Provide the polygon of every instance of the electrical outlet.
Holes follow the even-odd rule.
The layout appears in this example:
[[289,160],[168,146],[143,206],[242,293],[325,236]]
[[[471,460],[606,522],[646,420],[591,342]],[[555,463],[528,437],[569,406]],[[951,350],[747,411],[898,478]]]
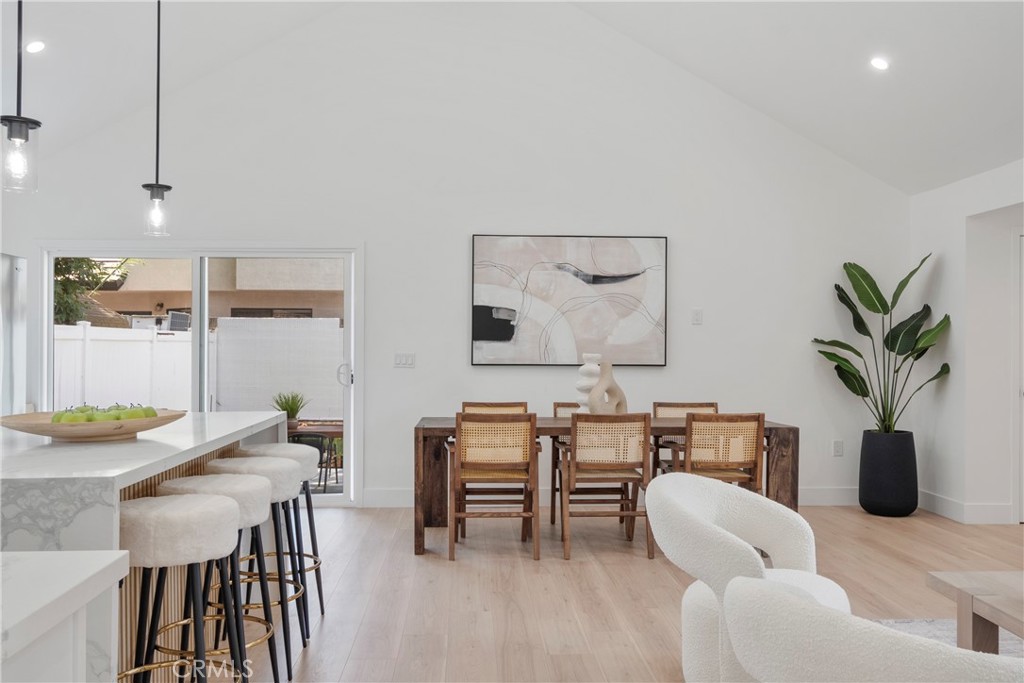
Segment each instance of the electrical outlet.
[[844,457],[844,442],[841,440],[832,440],[832,453],[833,457]]
[[692,325],[703,325],[703,310],[699,308],[693,308],[691,314],[691,319]]

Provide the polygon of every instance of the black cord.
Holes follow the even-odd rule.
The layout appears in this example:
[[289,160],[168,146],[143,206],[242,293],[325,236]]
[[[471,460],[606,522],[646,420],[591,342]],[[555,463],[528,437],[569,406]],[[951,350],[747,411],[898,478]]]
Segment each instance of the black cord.
[[156,79],[156,115],[155,160],[155,183],[159,184],[160,135],[160,64],[161,42],[161,0],[157,0],[157,58],[156,62],[157,66]]
[[17,63],[17,77],[16,114],[21,118],[22,110],[21,104],[22,100],[22,45],[23,41],[22,36],[22,0],[18,0],[17,37],[18,42]]

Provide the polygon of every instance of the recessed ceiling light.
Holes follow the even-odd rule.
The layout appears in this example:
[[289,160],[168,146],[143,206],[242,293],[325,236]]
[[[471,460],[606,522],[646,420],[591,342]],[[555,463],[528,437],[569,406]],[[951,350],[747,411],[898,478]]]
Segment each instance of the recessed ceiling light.
[[42,51],[45,47],[45,43],[41,41],[32,41],[25,46],[25,50],[30,53],[37,53]]
[[871,66],[872,66],[878,70],[883,71],[889,69],[889,64],[888,60],[882,57],[873,57],[870,62]]

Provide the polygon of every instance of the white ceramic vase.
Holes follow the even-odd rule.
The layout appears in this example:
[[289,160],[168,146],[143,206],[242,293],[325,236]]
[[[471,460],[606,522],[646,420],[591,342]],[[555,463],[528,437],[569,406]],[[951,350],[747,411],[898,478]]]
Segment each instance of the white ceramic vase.
[[599,366],[600,373],[597,383],[592,387],[588,401],[590,414],[622,414],[627,412],[627,402],[623,391],[612,376],[612,364],[608,362],[601,362]]
[[600,368],[599,363],[601,358],[601,354],[582,353],[583,362],[578,371],[579,377],[575,386],[577,393],[577,401],[579,405],[579,413],[589,413],[589,399],[591,391],[598,381],[600,374]]

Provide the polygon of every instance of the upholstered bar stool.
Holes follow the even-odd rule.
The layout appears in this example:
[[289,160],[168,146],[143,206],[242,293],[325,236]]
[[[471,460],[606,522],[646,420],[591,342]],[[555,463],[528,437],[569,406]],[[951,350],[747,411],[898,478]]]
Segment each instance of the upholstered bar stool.
[[[239,560],[244,531],[249,531],[267,521],[270,515],[271,483],[265,476],[237,474],[211,474],[172,479],[160,483],[157,488],[157,496],[189,494],[217,494],[230,497],[239,504],[240,516],[236,547],[230,558],[231,586],[238,596],[241,583]],[[235,622],[239,629],[242,661],[237,663],[244,683],[247,679],[247,669],[243,666],[247,648],[265,641],[268,645],[274,681],[279,683],[279,672],[267,573],[264,557],[260,554],[257,558],[259,570],[258,574],[264,619],[246,614],[250,605],[244,605],[241,599],[235,601]],[[247,620],[261,625],[266,631],[258,638],[250,643],[245,640],[245,624]],[[221,589],[225,591],[228,587],[222,578]],[[182,640],[187,639],[187,631],[183,630]],[[223,596],[220,605],[224,605]]]
[[[190,662],[192,676],[201,683],[206,680],[208,661],[203,624],[204,609],[200,578],[200,563],[216,562],[222,577],[228,577],[227,558],[231,555],[236,544],[240,511],[236,500],[226,496],[192,494],[141,498],[120,503],[120,548],[129,551],[130,566],[142,568],[133,668],[120,674],[119,681],[131,676],[136,683],[146,683],[155,668],[175,667],[182,673],[177,660],[154,663],[157,634],[161,631],[160,620],[168,567],[186,565],[185,601],[195,624]],[[227,590],[224,617],[227,628],[232,659],[237,662],[243,661],[238,644],[232,597]],[[157,569],[155,590],[151,601],[150,592],[153,569]]]
[[[215,459],[206,464],[206,472],[210,474],[242,474],[262,476],[269,480],[271,487],[270,503],[269,507],[276,551],[269,553],[264,551],[259,525],[252,528],[252,558],[258,563],[261,557],[273,556],[276,561],[276,572],[268,572],[268,578],[276,579],[279,592],[280,621],[285,650],[287,677],[292,680],[292,664],[289,611],[288,603],[294,601],[298,610],[301,642],[305,648],[307,639],[304,623],[303,587],[300,578],[302,574],[294,540],[289,502],[296,497],[301,485],[303,474],[299,465],[288,459],[267,457],[236,457]],[[287,546],[289,552],[293,579],[289,580],[285,565],[285,550]],[[295,589],[290,594],[288,588],[289,584]],[[282,526],[282,511],[285,515]]]
[[[325,607],[320,557],[315,523],[310,481],[314,479],[319,480],[322,455],[318,449],[309,445],[294,443],[275,443],[241,447],[235,450],[235,455],[242,457],[278,457],[290,459],[298,463],[302,469],[305,477],[302,484],[302,493],[305,497],[311,552],[304,557],[310,561],[303,574],[303,586],[308,590],[304,597],[306,608],[306,626],[307,638],[309,633],[308,587],[306,583],[305,573],[312,571],[315,577],[321,615],[325,615]],[[301,547],[303,543],[298,500],[297,496],[292,502],[296,522],[297,538],[300,547],[299,552],[303,552]]]

